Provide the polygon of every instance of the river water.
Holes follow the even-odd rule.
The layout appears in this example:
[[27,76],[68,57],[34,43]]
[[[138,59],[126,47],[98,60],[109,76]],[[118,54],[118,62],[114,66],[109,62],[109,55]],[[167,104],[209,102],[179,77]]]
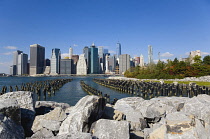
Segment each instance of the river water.
[[[72,81],[65,84],[60,90],[56,91],[55,95],[49,96],[47,96],[46,100],[49,101],[54,101],[58,102],[67,103],[71,105],[72,106],[76,104],[81,98],[87,95],[87,93],[83,91],[81,87],[80,86],[80,80],[84,80],[85,83],[98,90],[102,91],[103,94],[109,94],[111,102],[112,102],[114,98],[120,99],[121,98],[128,97],[132,96],[132,95],[119,92],[116,90],[115,90],[99,85],[91,80],[94,78],[105,78],[107,77],[99,76],[65,76],[61,77],[0,77],[0,90],[3,86],[7,86],[7,91],[9,90],[9,86],[12,86],[14,91],[15,84],[16,85],[20,86],[23,82],[24,83],[39,81],[49,80],[65,78],[70,78],[74,79]],[[40,100],[44,100],[43,93],[40,99]]]

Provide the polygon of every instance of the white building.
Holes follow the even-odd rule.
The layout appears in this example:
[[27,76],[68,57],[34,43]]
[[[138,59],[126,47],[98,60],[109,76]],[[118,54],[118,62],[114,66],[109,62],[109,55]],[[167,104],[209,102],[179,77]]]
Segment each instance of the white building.
[[195,63],[193,59],[196,55],[199,56],[201,56],[201,51],[199,50],[195,50],[197,51],[191,51],[189,57],[190,62],[191,64]]
[[51,50],[53,51],[52,52],[50,64],[51,68],[49,69],[51,70],[50,74],[60,74],[60,64],[61,54],[60,49],[56,48],[55,48]]
[[140,62],[139,66],[142,67],[144,67],[144,58],[142,54],[140,56]]
[[87,75],[87,67],[85,59],[84,54],[81,54],[79,57],[79,59],[77,65],[77,75]]
[[73,53],[73,48],[71,46],[69,49],[69,59],[72,59]]
[[28,74],[27,70],[28,56],[27,54],[22,53],[18,55],[18,66],[17,67],[18,71],[18,75],[21,75]]

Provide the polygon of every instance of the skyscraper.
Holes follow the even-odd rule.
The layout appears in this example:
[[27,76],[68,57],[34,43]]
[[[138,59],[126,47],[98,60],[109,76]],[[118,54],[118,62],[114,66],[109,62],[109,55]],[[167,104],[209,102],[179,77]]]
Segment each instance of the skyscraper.
[[152,64],[153,62],[153,50],[151,45],[148,45],[148,64]]
[[144,66],[144,58],[142,54],[140,56],[140,62],[139,66],[142,67]]
[[123,54],[119,56],[119,74],[123,74],[126,70],[130,69],[130,55],[126,54]]
[[18,75],[21,75],[28,74],[27,70],[28,72],[27,68],[28,64],[28,55],[23,53],[22,53],[18,55],[18,67],[17,65],[18,69]]
[[69,49],[69,59],[72,59],[73,53],[73,48],[71,46]]
[[195,63],[194,58],[196,55],[199,56],[201,56],[201,51],[199,50],[195,50],[197,51],[191,51],[189,56],[189,60],[191,64]]
[[18,55],[22,53],[23,51],[18,50],[14,52],[13,55],[13,73],[10,74],[17,75],[18,73]]
[[30,75],[42,74],[44,71],[45,55],[45,47],[40,46],[42,45],[36,44],[32,44],[34,45],[30,45]]
[[79,59],[77,65],[77,75],[87,75],[87,67],[85,59],[84,54],[81,54],[79,57]]
[[121,44],[119,42],[116,44],[117,48],[116,46],[117,50],[116,48],[116,55],[118,59],[121,54]]
[[60,64],[61,54],[60,49],[56,48],[54,48],[53,50],[52,48],[52,53],[50,62],[51,62],[50,66],[51,64],[51,74],[59,74],[60,72]]
[[60,66],[60,74],[72,74],[73,70],[73,60],[71,59],[61,59]]
[[91,47],[90,45],[89,52],[89,61],[88,59],[89,63],[89,66],[88,67],[90,68],[88,69],[90,74],[98,74],[99,72],[99,68],[98,53],[98,47],[97,49],[94,43],[93,43]]

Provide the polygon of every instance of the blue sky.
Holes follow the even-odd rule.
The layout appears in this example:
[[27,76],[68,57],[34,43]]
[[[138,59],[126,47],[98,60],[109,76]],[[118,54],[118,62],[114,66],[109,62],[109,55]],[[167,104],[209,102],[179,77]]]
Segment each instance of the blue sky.
[[122,54],[129,54],[133,57],[142,54],[145,58],[145,62],[147,62],[148,53],[147,55],[148,45],[153,45],[153,50],[154,60],[158,59],[158,51],[161,55],[161,59],[171,59],[183,57],[187,57],[186,53],[197,50],[201,50],[204,56],[210,53],[210,0],[0,0],[0,72],[9,73],[9,65],[12,65],[13,56],[12,52],[16,50],[22,50],[24,53],[29,54],[29,50],[31,44],[40,44],[46,48],[46,58],[50,58],[52,48],[60,48],[63,55],[67,53],[70,46],[74,48],[74,54],[81,54],[84,46],[90,46],[94,41],[96,46],[103,46],[113,53],[116,51],[116,44],[119,40],[122,46]]

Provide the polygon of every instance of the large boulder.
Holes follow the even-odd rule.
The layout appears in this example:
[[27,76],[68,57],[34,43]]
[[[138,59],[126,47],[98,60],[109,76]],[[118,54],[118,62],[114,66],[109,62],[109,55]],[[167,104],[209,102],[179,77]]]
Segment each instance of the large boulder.
[[48,138],[51,139],[92,139],[92,135],[90,133],[78,132],[74,133],[76,132],[72,132],[72,133],[65,134],[52,137]]
[[27,136],[31,136],[33,132],[32,133],[31,129],[35,116],[35,97],[33,93],[32,92],[24,91],[19,91],[15,92],[12,92],[6,93],[0,96],[0,99],[5,101],[9,99],[13,99],[17,100],[17,102],[19,106],[21,109],[21,124],[23,127],[25,131],[25,135]]
[[23,139],[25,136],[23,127],[21,126],[21,122],[20,109],[18,105],[16,100],[12,99],[3,99],[5,100],[0,100],[0,138],[5,139],[15,138],[19,139]]
[[147,124],[146,121],[143,116],[140,110],[137,109],[137,108],[140,104],[144,102],[144,99],[139,97],[126,97],[128,98],[124,98],[117,101],[114,107],[115,111],[116,111],[116,110],[121,112],[126,116],[124,116],[126,120],[126,121],[130,122],[131,126],[131,130],[143,130],[146,126],[147,128]]
[[70,113],[67,118],[63,121],[59,130],[59,134],[57,135],[60,135],[77,132],[88,132],[91,126],[91,124],[97,120],[102,116],[105,105],[105,100],[106,99],[95,96],[90,96],[88,95],[79,100],[79,101],[72,109]]
[[36,101],[35,109],[36,111],[36,115],[43,115],[49,112],[55,108],[57,107],[61,107],[64,111],[65,110],[70,107],[70,105],[66,103],[60,103],[52,101]]
[[208,95],[202,94],[204,95],[198,95],[196,98],[196,96],[186,101],[184,106],[182,110],[184,112],[190,115],[194,115],[197,118],[202,120],[206,123],[210,125],[210,96]]
[[106,120],[108,119],[101,119],[92,124],[91,131],[93,135],[94,136],[100,139],[128,139],[130,138],[129,131],[129,123],[126,121]]
[[36,116],[32,127],[32,131],[36,134],[36,132],[37,132],[42,129],[45,128],[48,130],[55,132],[55,133],[58,132],[62,121],[66,118],[66,115],[64,111],[61,107],[56,107],[55,109],[48,113],[44,115],[42,115]]

